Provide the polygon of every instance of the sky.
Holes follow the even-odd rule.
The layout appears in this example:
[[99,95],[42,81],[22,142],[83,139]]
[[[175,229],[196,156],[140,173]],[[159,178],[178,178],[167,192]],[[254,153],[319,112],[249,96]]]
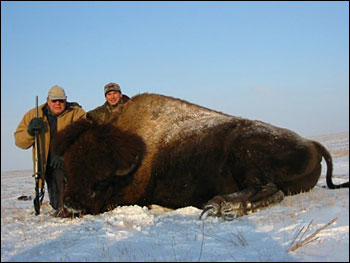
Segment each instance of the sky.
[[112,81],[120,85],[123,93],[131,97],[140,93],[157,93],[183,99],[212,109],[236,116],[262,121],[292,130],[303,136],[312,136],[349,131],[349,5],[348,1],[276,2],[179,1],[173,2],[117,2],[91,1],[87,2],[1,1],[1,171],[32,169],[32,156],[30,150],[23,150],[15,147],[13,134],[25,113],[35,106],[35,96],[39,96],[39,104],[45,102],[49,88],[57,84],[65,89],[69,101],[78,102],[86,112],[105,103],[103,86]]
[[[120,206],[108,212],[97,215],[88,215],[78,218],[57,218],[50,215],[53,211],[48,202],[48,198],[46,193],[39,215],[35,216],[32,201],[17,201],[19,195],[34,196],[33,180],[30,176],[31,171],[10,171],[2,172],[1,189],[1,209],[6,212],[1,213],[1,262],[349,262],[349,189],[331,190],[323,187],[326,183],[326,166],[322,164],[322,174],[317,184],[311,191],[293,196],[286,196],[282,202],[230,221],[225,221],[221,218],[209,216],[203,220],[198,220],[202,210],[189,206],[170,211],[161,207],[152,205],[152,209],[136,205]],[[349,181],[349,153],[344,151],[349,149],[349,133],[338,133],[327,136],[321,136],[316,139],[326,145],[332,154],[334,167],[333,179],[336,184]]]

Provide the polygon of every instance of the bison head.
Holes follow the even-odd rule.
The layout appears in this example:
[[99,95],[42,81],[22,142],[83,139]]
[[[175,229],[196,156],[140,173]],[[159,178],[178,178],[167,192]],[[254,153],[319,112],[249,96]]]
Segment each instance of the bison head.
[[61,194],[65,207],[72,208],[83,213],[96,214],[107,210],[112,206],[116,206],[115,201],[111,203],[111,200],[116,200],[119,191],[129,184],[135,171],[140,163],[145,151],[145,145],[143,141],[139,136],[123,131],[116,127],[111,123],[100,124],[87,120],[81,120],[72,124],[63,130],[57,133],[52,145],[54,153],[64,157],[66,180],[65,189]]

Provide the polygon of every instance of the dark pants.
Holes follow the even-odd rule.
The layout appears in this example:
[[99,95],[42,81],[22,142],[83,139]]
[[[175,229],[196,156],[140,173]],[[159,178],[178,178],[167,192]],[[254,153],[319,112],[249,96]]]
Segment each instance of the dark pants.
[[46,178],[47,185],[48,189],[50,204],[55,210],[59,210],[58,209],[63,207],[63,194],[65,179],[64,170],[62,169],[54,169],[51,167],[47,167]]

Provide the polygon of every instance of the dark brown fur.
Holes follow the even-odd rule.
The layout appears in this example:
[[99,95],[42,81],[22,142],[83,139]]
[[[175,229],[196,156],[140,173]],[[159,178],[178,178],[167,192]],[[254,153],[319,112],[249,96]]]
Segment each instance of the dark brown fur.
[[[65,164],[65,171],[67,175],[65,198],[74,205],[78,205],[78,208],[83,208],[86,213],[97,213],[106,209],[110,204],[107,200],[113,197],[109,195],[118,195],[114,190],[125,187],[133,177],[129,176],[119,176],[114,173],[119,169],[124,169],[130,167],[139,158],[141,159],[145,151],[145,145],[140,137],[127,132],[123,132],[109,123],[102,125],[85,120],[80,120],[57,134],[53,147],[58,154],[64,154]],[[68,150],[64,151],[65,147]]]
[[[157,204],[173,208],[191,205],[202,208],[206,203],[212,214],[235,217],[243,215],[260,207],[281,201],[284,194],[294,194],[312,189],[318,181],[321,171],[321,161],[324,156],[327,163],[327,183],[331,182],[332,168],[332,160],[327,150],[317,142],[305,139],[291,131],[259,121],[253,121],[224,114],[177,99],[155,94],[142,94],[134,97],[127,103],[122,106],[109,123],[101,125],[83,120],[72,125],[58,134],[54,149],[59,154],[64,155],[67,178],[67,185],[65,193],[65,204],[92,214],[106,211],[118,205],[138,204],[142,205]],[[127,176],[116,176],[116,171],[132,166],[138,164]]]

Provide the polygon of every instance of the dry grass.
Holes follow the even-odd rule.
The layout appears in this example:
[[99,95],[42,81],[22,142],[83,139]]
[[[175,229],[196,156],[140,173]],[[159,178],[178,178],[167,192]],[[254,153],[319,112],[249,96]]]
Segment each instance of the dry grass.
[[[292,246],[294,243],[296,244],[295,245],[291,247],[289,251],[294,251],[299,248],[314,241],[318,239],[318,237],[316,237],[317,234],[333,223],[337,220],[338,220],[338,217],[336,217],[328,223],[322,227],[316,230],[316,231],[305,238],[303,240],[303,238],[305,234],[308,230],[313,220],[309,223],[305,230],[303,232],[304,227],[301,228],[298,232],[298,233],[294,239],[291,243]],[[296,243],[295,242],[296,240],[299,236],[299,240]]]

